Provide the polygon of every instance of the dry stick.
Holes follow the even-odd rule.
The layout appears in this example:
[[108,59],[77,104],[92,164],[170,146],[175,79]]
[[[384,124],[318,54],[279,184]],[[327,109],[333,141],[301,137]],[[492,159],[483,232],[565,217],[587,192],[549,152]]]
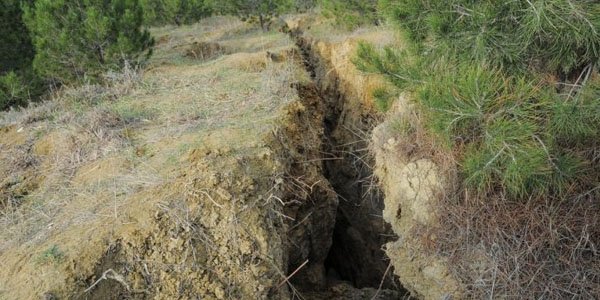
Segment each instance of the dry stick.
[[118,219],[117,206],[117,196],[116,183],[116,179],[114,179],[113,182],[113,203],[114,205],[113,210],[115,221],[115,223]]
[[385,280],[390,269],[391,269],[392,264],[391,260],[386,269],[383,276],[378,288],[375,294],[371,299],[371,300],[375,300],[377,297],[383,286]]
[[[112,279],[113,279],[121,283],[128,290],[126,291],[130,291],[130,288],[121,275],[117,273],[112,269],[108,269],[103,273],[101,277],[97,280],[89,287],[83,292],[84,294],[90,291],[91,290],[103,280]],[[111,272],[112,276],[108,276]]]
[[[573,98],[572,97],[572,95],[576,87],[583,87],[589,78],[590,75],[593,69],[592,65],[588,64],[584,68],[581,73],[576,80],[576,81],[571,88],[567,97],[567,99]],[[585,73],[587,72],[586,76],[583,79],[583,81],[580,85],[579,83],[582,78],[583,74]]]
[[287,281],[289,284],[289,279],[291,278],[298,272],[307,264],[308,264],[309,260],[308,259],[302,264],[293,272],[282,281],[277,287],[278,290],[283,284],[285,284]]
[[290,228],[288,231],[290,231],[301,225],[303,223],[311,216],[313,212],[310,213],[302,220]]
[[[274,269],[278,272],[280,276],[285,278],[285,276],[284,274],[274,262],[272,258],[268,256],[264,256],[260,255],[263,259],[271,264]],[[293,293],[293,295],[298,297],[299,299],[304,300],[304,299],[300,293],[292,284],[288,282],[289,284],[289,286]],[[295,299],[295,297],[291,298],[294,299]]]
[[199,192],[203,194],[215,205],[220,208],[223,208],[223,206],[219,204],[212,198],[209,193],[203,190],[199,190]]

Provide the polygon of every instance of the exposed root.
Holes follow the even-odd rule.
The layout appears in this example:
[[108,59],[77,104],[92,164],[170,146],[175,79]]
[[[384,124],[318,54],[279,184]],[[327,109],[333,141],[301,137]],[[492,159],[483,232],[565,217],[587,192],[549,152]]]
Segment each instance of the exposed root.
[[280,283],[277,287],[278,289],[287,282],[289,285],[289,280],[305,266],[309,263],[309,261],[308,259],[298,267]]
[[109,269],[104,272],[103,272],[102,276],[98,279],[89,287],[83,292],[84,294],[89,292],[90,291],[97,285],[102,281],[105,280],[111,279],[116,281],[123,285],[123,287],[125,287],[128,292],[131,292],[131,288],[122,275],[119,274],[112,269]]

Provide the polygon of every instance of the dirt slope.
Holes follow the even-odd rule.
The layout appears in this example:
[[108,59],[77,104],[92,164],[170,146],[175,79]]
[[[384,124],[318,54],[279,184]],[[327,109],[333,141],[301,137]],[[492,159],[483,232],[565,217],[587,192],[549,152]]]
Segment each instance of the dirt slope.
[[[51,100],[26,110],[1,113],[0,121],[0,299],[401,299],[405,291],[393,275],[392,265],[381,246],[396,239],[383,217],[384,199],[373,178],[374,158],[369,150],[371,132],[382,120],[373,107],[372,90],[386,83],[381,78],[360,74],[350,62],[359,40],[368,40],[380,46],[392,43],[391,32],[372,29],[322,40],[317,27],[300,37],[297,30],[291,38],[280,32],[264,33],[232,18],[212,18],[194,26],[153,29],[158,42],[151,64],[142,74],[128,69],[106,76],[111,85],[66,88]],[[304,17],[290,21],[290,28],[298,28],[315,21]]]
[[[292,83],[302,81],[304,72],[298,63],[290,60],[276,65],[266,60],[263,50],[280,51],[293,47],[286,36],[279,33],[263,34],[230,19],[218,19],[195,27],[157,30],[159,43],[154,61],[139,83],[118,92],[116,87],[89,86],[63,92],[59,98],[24,111],[7,113],[2,116],[0,164],[2,205],[0,240],[0,299],[38,299],[43,296],[70,299],[149,298],[157,299],[190,298],[288,298],[287,286],[280,286],[287,270],[287,250],[284,246],[285,218],[283,207],[287,192],[282,179],[290,167],[273,133],[290,121],[288,115],[303,116],[305,110]],[[231,54],[213,55],[209,61],[186,57],[186,51],[207,39],[219,43]],[[307,128],[302,128],[301,134],[312,134]],[[313,122],[306,116],[304,125]]]

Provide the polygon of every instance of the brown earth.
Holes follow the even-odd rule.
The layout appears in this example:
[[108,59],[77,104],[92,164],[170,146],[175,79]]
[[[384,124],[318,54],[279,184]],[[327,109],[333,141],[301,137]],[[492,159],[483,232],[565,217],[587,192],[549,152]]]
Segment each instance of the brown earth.
[[[349,61],[357,41],[364,38],[385,43],[384,32],[368,32],[337,43],[298,40],[304,56],[300,58],[294,44],[282,33],[263,33],[233,19],[217,18],[189,27],[155,29],[159,42],[149,69],[139,78],[124,71],[112,86],[89,86],[61,91],[54,99],[22,111],[4,113],[0,119],[0,299],[8,299],[268,299],[399,299],[404,293],[393,277],[380,245],[389,240],[390,229],[382,219],[382,197],[370,179],[373,159],[368,154],[368,136],[378,122],[369,90],[383,83],[379,78],[358,74]],[[196,43],[216,43],[231,51],[204,61],[186,57],[186,51]],[[285,54],[285,61],[268,61],[264,51]]]

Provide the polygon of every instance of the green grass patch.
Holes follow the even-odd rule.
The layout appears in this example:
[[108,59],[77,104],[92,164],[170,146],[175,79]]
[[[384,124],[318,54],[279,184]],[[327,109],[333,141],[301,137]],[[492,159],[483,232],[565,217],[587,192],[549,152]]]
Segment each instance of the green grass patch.
[[65,253],[60,249],[58,245],[53,245],[44,251],[37,257],[36,262],[39,264],[57,263],[61,263],[64,259],[65,257]]
[[147,107],[142,103],[138,103],[130,101],[125,97],[114,104],[111,109],[123,120],[127,123],[133,123],[146,120],[150,120],[156,117],[157,113],[153,107]]

